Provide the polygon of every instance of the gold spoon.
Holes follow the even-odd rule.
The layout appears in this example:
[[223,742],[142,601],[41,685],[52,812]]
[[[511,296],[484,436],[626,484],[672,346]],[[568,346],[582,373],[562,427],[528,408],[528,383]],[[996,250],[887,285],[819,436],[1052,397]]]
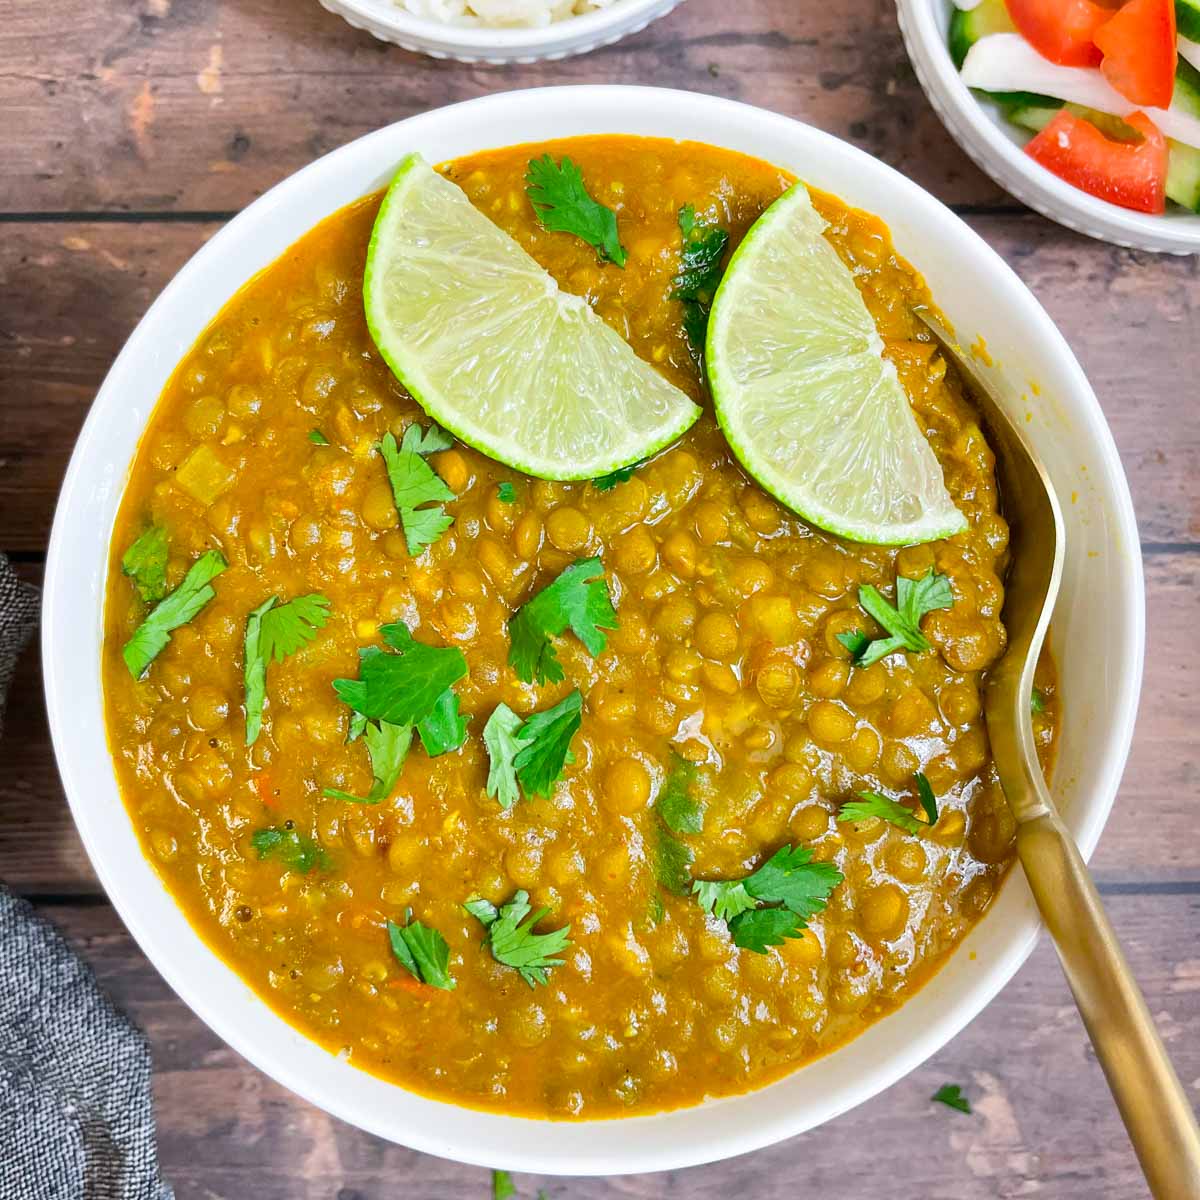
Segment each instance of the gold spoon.
[[968,383],[995,446],[1005,511],[1018,552],[1013,555],[1003,611],[1008,633],[1007,652],[991,672],[983,706],[999,779],[1017,825],[1016,849],[1042,917],[1054,941],[1070,987],[1155,1200],[1200,1199],[1200,1129],[1073,838],[1064,825],[1043,778],[1034,745],[1031,712],[1034,673],[1059,588],[1066,548],[1062,515],[1045,469],[950,333],[926,310],[915,312]]

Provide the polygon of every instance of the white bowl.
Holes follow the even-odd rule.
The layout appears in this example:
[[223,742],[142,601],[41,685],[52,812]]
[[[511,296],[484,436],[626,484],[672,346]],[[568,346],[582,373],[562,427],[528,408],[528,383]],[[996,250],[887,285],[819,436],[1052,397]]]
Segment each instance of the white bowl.
[[522,63],[559,59],[607,46],[646,27],[652,21],[670,12],[682,0],[616,0],[608,7],[536,28],[499,28],[451,25],[416,16],[389,0],[319,0],[325,8],[380,39],[435,58],[487,64]]
[[1177,254],[1200,254],[1200,215],[1175,210],[1158,216],[1125,209],[1078,190],[1033,161],[1022,149],[1031,135],[1005,119],[998,106],[978,97],[965,86],[949,55],[947,33],[953,5],[950,0],[896,0],[899,24],[911,63],[928,99],[947,129],[972,160],[1005,190],[1046,217],[1080,233],[1126,247]]
[[1078,362],[1045,312],[1012,271],[970,228],[914,183],[852,146],[794,120],[712,96],[632,87],[594,86],[505,93],[426,113],[368,135],[312,164],[269,191],[212,238],[174,278],[133,333],[98,393],[71,460],[56,514],[45,577],[43,648],[48,709],[55,750],[75,820],[102,884],[138,943],[178,994],[227,1042],[280,1083],[354,1125],[413,1148],[475,1164],[530,1172],[604,1174],[684,1167],[753,1150],[814,1126],[876,1094],[940,1048],[987,1004],[1031,952],[1039,927],[1028,889],[1017,873],[945,967],[901,1008],[840,1050],[761,1090],[673,1112],[611,1121],[546,1123],[432,1101],[355,1070],[288,1027],[200,940],[144,857],[118,792],[105,736],[100,675],[101,614],[109,541],[118,503],[141,432],[173,367],[239,286],[327,214],[386,183],[400,157],[415,149],[434,161],[513,143],[610,132],[700,140],[767,159],[887,220],[899,251],[920,270],[965,344],[984,335],[996,365],[988,372],[1043,454],[1066,510],[1069,552],[1053,637],[1066,701],[1055,791],[1085,855],[1093,850],[1112,803],[1130,742],[1141,675],[1144,615],[1139,543],[1129,493],[1109,430]]

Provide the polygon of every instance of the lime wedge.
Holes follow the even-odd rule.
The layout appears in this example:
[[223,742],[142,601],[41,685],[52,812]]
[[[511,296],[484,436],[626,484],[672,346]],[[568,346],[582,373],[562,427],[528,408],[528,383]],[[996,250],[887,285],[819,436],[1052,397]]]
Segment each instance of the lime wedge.
[[893,365],[882,357],[883,342],[849,271],[822,233],[825,226],[803,185],[795,185],[758,219],[732,258],[714,301],[707,333],[707,368],[718,420],[742,465],[765,489],[812,524],[848,539],[879,544],[911,544],[949,536],[967,527],[945,487],[941,468],[916,420]]
[[580,297],[566,293],[530,255],[470,203],[466,195],[414,153],[403,160],[384,200],[371,237],[363,282],[367,324],[379,351],[397,377],[437,422],[483,453],[530,475],[559,480],[594,478],[647,457],[679,437],[698,417],[701,409],[648,365]]

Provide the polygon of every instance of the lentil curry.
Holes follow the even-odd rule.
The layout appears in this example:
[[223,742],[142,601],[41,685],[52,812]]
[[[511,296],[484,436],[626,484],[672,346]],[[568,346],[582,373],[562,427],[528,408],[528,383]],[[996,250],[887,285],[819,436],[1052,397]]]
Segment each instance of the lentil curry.
[[[108,729],[121,789],[147,854],[201,936],[285,1019],[358,1066],[409,1088],[460,1103],[536,1116],[595,1117],[665,1109],[756,1087],[839,1045],[900,1004],[936,970],[992,900],[1012,857],[1014,827],[997,783],[981,711],[981,684],[1006,644],[1000,617],[1007,543],[990,450],[962,387],[909,311],[929,298],[878,219],[816,194],[831,243],[853,272],[969,530],[948,540],[898,549],[846,543],[803,524],[743,474],[707,413],[677,444],[621,480],[566,485],[522,477],[460,444],[430,442],[422,452],[447,489],[452,526],[412,554],[377,444],[428,420],[389,372],[367,334],[360,297],[365,252],[380,197],[365,197],[320,224],[232,298],[172,375],[138,450],[113,537],[104,658]],[[569,290],[582,296],[669,380],[703,403],[702,375],[673,290],[680,254],[680,206],[715,214],[733,244],[791,181],[775,167],[709,146],[602,136],[482,153],[440,168]],[[418,742],[382,784],[355,714],[332,685],[401,621],[421,644],[461,649],[467,672],[453,685],[467,727],[449,753]],[[512,614],[572,564],[594,556],[616,612],[596,654],[568,629],[550,631],[563,679],[525,682],[508,663]],[[749,949],[720,908],[691,894],[692,880],[740,880],[789,845],[840,873],[786,937]],[[504,807],[491,794],[483,724],[502,702],[521,720],[579,691],[583,707],[560,778]],[[616,210],[629,261],[620,270],[572,236],[542,228],[523,191],[528,160],[570,153],[597,199]],[[164,591],[214,549],[227,563],[137,680],[121,652],[149,610],[126,552],[147,527],[163,531]],[[862,584],[885,592],[933,572],[948,579],[950,602],[922,622],[931,649],[854,666],[851,634],[879,632],[858,602]],[[261,733],[247,746],[248,617],[268,600],[318,592],[326,607],[259,675]],[[478,915],[527,891],[543,932],[569,927],[540,969],[516,971]],[[1050,663],[1042,663],[1033,723],[1048,770],[1057,705]],[[866,790],[893,801],[892,815],[839,820],[842,805]],[[440,968],[403,940],[407,921],[445,941]],[[917,820],[917,772],[936,796],[935,822]]]

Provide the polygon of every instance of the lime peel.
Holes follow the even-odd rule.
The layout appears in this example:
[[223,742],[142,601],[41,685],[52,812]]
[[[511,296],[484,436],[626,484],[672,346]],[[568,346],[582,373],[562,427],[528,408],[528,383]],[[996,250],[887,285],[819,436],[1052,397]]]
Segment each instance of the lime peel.
[[590,479],[642,460],[673,442],[693,424],[702,411],[647,363],[578,296],[561,291],[553,278],[513,239],[479,211],[456,185],[433,170],[417,153],[403,159],[382,204],[371,236],[364,278],[364,300],[368,328],[385,362],[427,413],[462,441],[517,470],[537,477],[560,480]]
[[706,361],[717,418],[738,460],[760,485],[812,524],[847,539],[875,544],[911,544],[951,536],[967,526],[947,491],[940,466],[915,417],[893,364],[883,357],[884,343],[850,272],[823,234],[826,225],[801,183],[784,194],[758,219],[734,254],[715,297],[708,329]]

